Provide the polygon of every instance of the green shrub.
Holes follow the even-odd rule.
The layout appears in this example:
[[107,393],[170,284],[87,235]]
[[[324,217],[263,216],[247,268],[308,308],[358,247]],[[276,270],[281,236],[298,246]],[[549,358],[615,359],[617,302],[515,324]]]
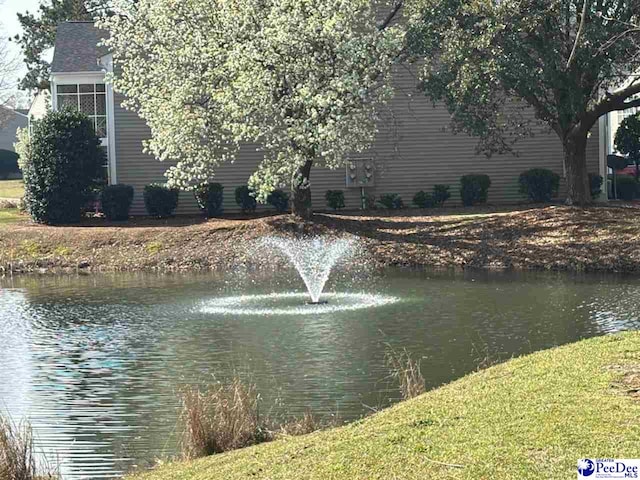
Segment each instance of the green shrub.
[[325,194],[325,198],[327,202],[327,206],[335,211],[345,207],[345,201],[344,192],[341,190],[327,190]]
[[617,198],[627,201],[633,200],[635,198],[637,186],[637,183],[634,177],[629,175],[618,175],[616,179],[617,194]]
[[164,218],[172,216],[178,204],[179,192],[177,189],[170,188],[162,184],[150,184],[144,187],[144,201],[147,212],[150,216],[158,218]]
[[534,168],[520,174],[519,179],[519,189],[520,193],[526,196],[533,202],[550,202],[553,196],[557,195],[560,180],[560,176],[549,169],[539,168]]
[[257,202],[252,190],[248,186],[244,185],[236,188],[235,192],[235,196],[236,202],[241,208],[243,213],[248,213],[255,212],[257,206]]
[[0,179],[6,179],[12,176],[16,176],[20,174],[20,170],[18,166],[18,154],[12,151],[0,149]]
[[379,203],[385,208],[390,209],[400,209],[404,208],[404,204],[402,199],[399,194],[391,193],[381,195]]
[[469,206],[487,203],[488,191],[491,184],[490,176],[483,174],[471,175],[463,175],[460,180],[461,188],[460,193],[462,202],[464,206]]
[[219,183],[204,183],[197,186],[194,191],[194,195],[201,210],[206,216],[208,218],[213,218],[221,215],[223,211],[223,193],[224,187]]
[[601,195],[602,191],[603,178],[601,175],[589,173],[588,175],[589,177],[590,190],[592,199],[596,199]]
[[101,193],[101,197],[102,210],[108,220],[117,221],[123,221],[128,219],[130,209],[134,195],[134,188],[129,185],[119,184],[105,187]]
[[413,204],[420,208],[431,208],[435,206],[435,200],[432,194],[424,191],[419,191],[414,195],[413,200]]
[[450,189],[450,185],[436,184],[433,188],[433,199],[436,206],[441,207],[451,196]]
[[104,163],[104,152],[94,131],[93,122],[80,112],[63,111],[49,113],[36,124],[30,139],[28,151],[29,158],[21,159],[25,186],[25,202],[27,210],[35,221],[50,224],[74,223],[80,221],[83,207],[100,172]]
[[272,192],[268,195],[267,199],[267,203],[271,205],[275,208],[277,212],[282,213],[286,213],[289,209],[289,195],[282,190],[278,189]]
[[368,210],[374,210],[377,208],[375,195],[371,194],[366,194],[363,199],[364,203],[364,207]]

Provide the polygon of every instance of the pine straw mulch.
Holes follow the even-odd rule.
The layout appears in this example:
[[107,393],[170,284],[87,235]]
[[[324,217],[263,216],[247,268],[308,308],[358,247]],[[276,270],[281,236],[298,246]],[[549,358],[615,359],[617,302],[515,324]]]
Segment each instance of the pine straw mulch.
[[99,219],[89,220],[79,226],[51,227],[36,225],[26,221],[0,227],[0,272],[103,271],[157,270],[161,271],[222,269],[252,261],[256,249],[247,248],[263,236],[311,233],[341,236],[350,234],[359,236],[371,262],[381,267],[392,265],[443,267],[533,269],[584,271],[640,272],[640,206],[620,205],[584,209],[558,206],[465,210],[440,210],[428,215],[408,212],[398,215],[375,212],[365,216],[358,214],[317,214],[313,224],[296,224],[288,215],[247,219],[222,219],[206,221],[193,218],[178,218],[167,221],[138,219],[122,224],[109,224]]

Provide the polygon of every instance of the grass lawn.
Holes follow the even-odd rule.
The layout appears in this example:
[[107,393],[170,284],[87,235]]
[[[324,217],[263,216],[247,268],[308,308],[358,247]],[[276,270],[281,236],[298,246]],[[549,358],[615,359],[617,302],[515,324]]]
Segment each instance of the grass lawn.
[[437,478],[460,479],[558,479],[577,478],[576,464],[579,458],[636,458],[640,449],[640,341],[640,332],[605,336],[519,358],[474,374],[350,425],[301,437],[293,437],[188,463],[167,464],[157,470],[129,477],[136,480],[299,479],[420,479]]
[[22,180],[0,180],[0,198],[21,198],[24,194],[24,185]]
[[0,209],[0,226],[15,223],[25,219],[25,217],[20,214],[18,209]]

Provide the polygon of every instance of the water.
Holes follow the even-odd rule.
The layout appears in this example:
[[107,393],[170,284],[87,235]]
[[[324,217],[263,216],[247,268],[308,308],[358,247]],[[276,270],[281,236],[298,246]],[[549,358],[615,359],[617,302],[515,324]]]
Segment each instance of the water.
[[[177,391],[185,385],[224,381],[236,373],[255,381],[263,398],[263,411],[301,415],[308,407],[322,416],[336,415],[348,421],[399,399],[384,364],[385,344],[407,349],[420,358],[429,389],[471,372],[486,356],[503,359],[587,337],[640,327],[640,278],[618,276],[494,273],[437,273],[391,270],[367,282],[337,270],[324,288],[330,304],[310,306],[299,315],[306,292],[293,270],[269,274],[127,275],[0,279],[0,403],[16,420],[28,415],[35,427],[39,445],[60,463],[64,479],[114,478],[136,465],[146,465],[155,458],[176,453]],[[376,298],[374,307],[359,309],[334,307],[360,304],[368,298]],[[298,294],[273,300],[271,293],[294,291]]]

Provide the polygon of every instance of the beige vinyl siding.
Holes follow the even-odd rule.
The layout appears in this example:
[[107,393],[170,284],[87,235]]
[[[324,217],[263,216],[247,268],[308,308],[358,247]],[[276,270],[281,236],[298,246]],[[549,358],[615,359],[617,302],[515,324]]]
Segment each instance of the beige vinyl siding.
[[[391,103],[381,114],[380,132],[371,153],[360,156],[374,159],[376,166],[375,187],[367,189],[370,194],[397,193],[401,195],[406,205],[410,206],[414,194],[420,190],[430,190],[434,184],[449,184],[452,188],[451,205],[460,204],[458,187],[460,176],[471,173],[483,173],[491,176],[492,184],[489,193],[489,202],[493,204],[505,204],[521,202],[517,181],[519,174],[528,168],[539,167],[548,168],[563,176],[561,143],[555,134],[545,131],[518,143],[519,155],[495,155],[490,158],[474,154],[478,139],[462,134],[454,135],[447,131],[449,113],[441,106],[436,107],[415,89],[417,81],[413,72],[401,67],[395,75],[396,93]],[[142,152],[142,140],[149,137],[149,130],[136,114],[123,110],[120,105],[122,98],[116,95],[115,116],[118,183],[132,184],[136,191],[132,213],[138,215],[145,214],[142,193],[145,184],[164,181],[163,173],[169,166]],[[215,180],[225,185],[225,212],[238,212],[233,192],[238,185],[245,184],[262,157],[255,146],[245,145],[235,163],[221,166]],[[360,207],[360,189],[346,189],[346,169],[332,170],[314,168],[311,179],[314,208],[318,210],[326,209],[324,195],[327,189],[345,189],[347,208]],[[590,172],[599,173],[599,137],[596,125],[588,144],[588,167]],[[191,193],[185,192],[181,196],[178,214],[195,213],[197,209]],[[563,181],[561,196],[565,190]]]

